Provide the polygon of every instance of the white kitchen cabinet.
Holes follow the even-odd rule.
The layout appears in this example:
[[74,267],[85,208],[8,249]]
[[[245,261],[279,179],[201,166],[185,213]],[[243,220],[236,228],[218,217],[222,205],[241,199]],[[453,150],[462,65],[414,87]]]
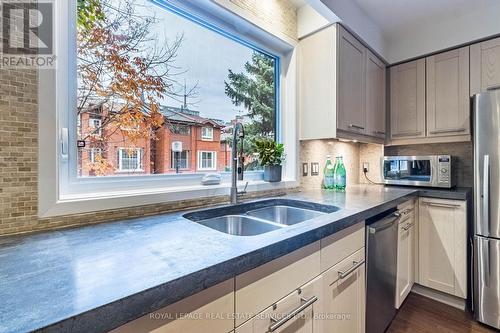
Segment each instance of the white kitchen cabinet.
[[427,137],[440,137],[463,136],[464,141],[470,141],[470,108],[469,85],[469,46],[437,54],[426,58],[426,89],[427,93],[426,97],[427,113]]
[[291,293],[236,329],[235,333],[260,333],[264,332],[289,333],[313,333],[320,332],[317,325],[320,321],[315,320],[316,314],[320,312],[322,292],[322,277],[320,276]]
[[366,71],[365,105],[366,121],[366,125],[365,134],[371,136],[378,137],[385,140],[386,132],[386,66],[382,61],[367,49],[366,63],[365,67]]
[[425,138],[426,134],[425,127],[425,58],[394,66],[390,68],[390,112],[391,140],[395,141],[403,139]]
[[466,201],[425,198],[419,198],[419,205],[419,284],[462,298],[466,298],[467,292],[467,259],[466,255],[467,235],[467,228],[466,224],[467,216]]
[[330,269],[323,273],[323,285],[324,293],[322,301],[322,315],[325,317],[321,321],[321,332],[339,332],[360,333],[365,331],[365,301],[366,297],[365,288],[365,249],[364,247],[359,250]]
[[363,44],[340,25],[332,25],[302,39],[299,44],[299,89],[300,139],[304,140],[337,138],[354,139],[366,142],[384,143],[385,135],[385,64],[366,48]]
[[355,38],[340,25],[338,28],[338,61],[337,65],[338,71],[338,83],[337,120],[337,129],[358,134],[365,134],[366,123],[365,97],[366,65],[367,49]]
[[500,87],[500,37],[475,44],[470,46],[470,94],[471,96],[478,93],[486,91],[488,89],[496,88]]
[[213,332],[224,333],[231,332],[234,328],[234,321],[232,316],[234,311],[234,280],[231,279],[203,291],[166,307],[121,326],[111,331],[113,333],[176,333],[180,332],[187,333],[200,333]]
[[297,250],[237,276],[235,279],[235,298],[236,326],[242,324],[250,316],[255,315],[271,305],[278,300],[284,297],[302,285],[320,275],[320,242],[318,241]]
[[404,301],[412,289],[414,283],[415,253],[415,220],[414,209],[413,204],[401,211],[402,216],[399,222],[398,229],[397,261],[396,299],[395,304],[398,309]]
[[298,82],[299,88],[298,104],[300,117],[299,124],[301,140],[336,138],[337,120],[337,68],[336,61],[337,45],[336,41],[337,31],[335,24],[305,38],[300,41],[298,50],[299,74]]

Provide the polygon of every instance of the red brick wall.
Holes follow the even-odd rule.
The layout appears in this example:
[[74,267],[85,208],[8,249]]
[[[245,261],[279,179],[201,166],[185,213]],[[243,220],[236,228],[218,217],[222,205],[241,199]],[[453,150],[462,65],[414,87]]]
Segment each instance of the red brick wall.
[[[86,147],[80,149],[80,159],[79,164],[81,167],[81,176],[94,176],[92,165],[90,162],[90,149],[94,147],[97,148],[102,148],[103,157],[111,166],[103,176],[116,175],[116,174],[125,175],[131,174],[135,175],[140,174],[151,174],[150,141],[143,138],[132,141],[120,130],[109,133],[106,132],[106,128],[102,128],[102,133],[106,138],[108,143],[102,145],[97,143],[92,142],[92,140],[86,140]],[[118,172],[118,148],[138,148],[142,150],[142,156],[141,156],[143,172]],[[81,133],[88,133],[92,130],[89,126],[89,119],[97,116],[86,113],[81,115]]]

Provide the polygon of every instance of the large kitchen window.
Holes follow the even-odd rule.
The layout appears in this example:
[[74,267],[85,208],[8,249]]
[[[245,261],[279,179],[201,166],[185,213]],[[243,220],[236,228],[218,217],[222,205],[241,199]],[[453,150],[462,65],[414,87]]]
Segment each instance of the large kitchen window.
[[[246,135],[244,145],[248,171],[260,170],[255,162],[252,141],[260,137],[275,138],[277,134],[278,72],[279,61],[277,57],[172,7],[166,0],[79,0],[77,8],[77,58],[75,72],[76,90],[73,128],[78,141],[73,149],[78,151],[74,174],[81,178],[92,177],[137,176],[139,170],[142,176],[169,174],[177,176],[171,152],[173,142],[183,141],[180,162],[183,174],[209,171],[226,172],[231,168],[230,143],[232,127],[236,121],[244,123]],[[98,164],[94,158],[83,158],[83,152],[98,146],[100,151]],[[188,151],[196,152],[194,163],[188,163]],[[224,156],[218,164],[216,156]]]
[[[137,205],[207,197],[209,190],[212,195],[226,195],[230,181],[232,127],[236,121],[244,123],[246,136],[244,141],[245,181],[250,181],[249,190],[267,187],[253,182],[262,180],[262,172],[256,161],[252,145],[253,139],[263,137],[280,139],[287,147],[287,161],[284,165],[284,181],[296,181],[296,60],[294,48],[284,36],[273,35],[267,27],[232,13],[212,1],[176,0],[71,0],[55,2],[57,70],[39,71],[39,94],[45,97],[39,101],[39,141],[47,144],[39,145],[39,217],[45,217],[127,207]],[[222,187],[209,187],[200,184],[206,173],[221,173]],[[172,150],[180,150],[179,171],[173,166]],[[210,133],[202,128],[213,128]]]

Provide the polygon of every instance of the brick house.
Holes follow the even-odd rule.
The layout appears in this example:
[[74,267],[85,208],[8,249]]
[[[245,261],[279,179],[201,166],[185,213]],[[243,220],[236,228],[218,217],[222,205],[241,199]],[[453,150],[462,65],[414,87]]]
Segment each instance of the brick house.
[[[231,149],[223,133],[225,125],[222,121],[201,117],[199,112],[183,108],[162,106],[160,112],[164,115],[165,121],[163,126],[157,130],[157,140],[149,140],[141,138],[132,141],[124,132],[141,130],[139,129],[109,128],[101,123],[106,117],[106,109],[102,104],[89,108],[87,112],[82,112],[78,120],[78,132],[81,139],[86,139],[86,146],[79,149],[78,176],[96,176],[95,170],[99,155],[111,165],[103,174],[102,170],[100,175],[127,175],[176,173],[175,155],[172,151],[172,142],[177,141],[182,142],[183,152],[178,154],[179,171],[183,173],[192,172],[219,172],[229,170],[230,165]],[[103,135],[108,138],[105,143],[98,139]]]
[[165,124],[161,129],[156,144],[154,173],[168,173],[175,172],[176,167],[175,160],[175,155],[172,149],[172,142],[177,141],[182,142],[183,152],[179,154],[179,169],[183,172],[210,172],[225,171],[230,165],[230,149],[225,140],[222,140],[222,131],[225,125],[222,121],[201,117],[199,112],[190,110],[186,108],[178,108],[162,106],[161,111],[165,117]]

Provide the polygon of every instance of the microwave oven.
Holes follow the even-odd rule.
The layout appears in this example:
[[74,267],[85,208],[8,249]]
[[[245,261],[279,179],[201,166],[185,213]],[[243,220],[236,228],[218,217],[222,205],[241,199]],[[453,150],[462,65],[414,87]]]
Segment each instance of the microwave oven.
[[381,162],[382,178],[383,183],[391,185],[403,185],[429,187],[452,188],[454,185],[454,181],[452,169],[452,157],[449,155],[431,155],[429,156],[387,156],[383,157]]

